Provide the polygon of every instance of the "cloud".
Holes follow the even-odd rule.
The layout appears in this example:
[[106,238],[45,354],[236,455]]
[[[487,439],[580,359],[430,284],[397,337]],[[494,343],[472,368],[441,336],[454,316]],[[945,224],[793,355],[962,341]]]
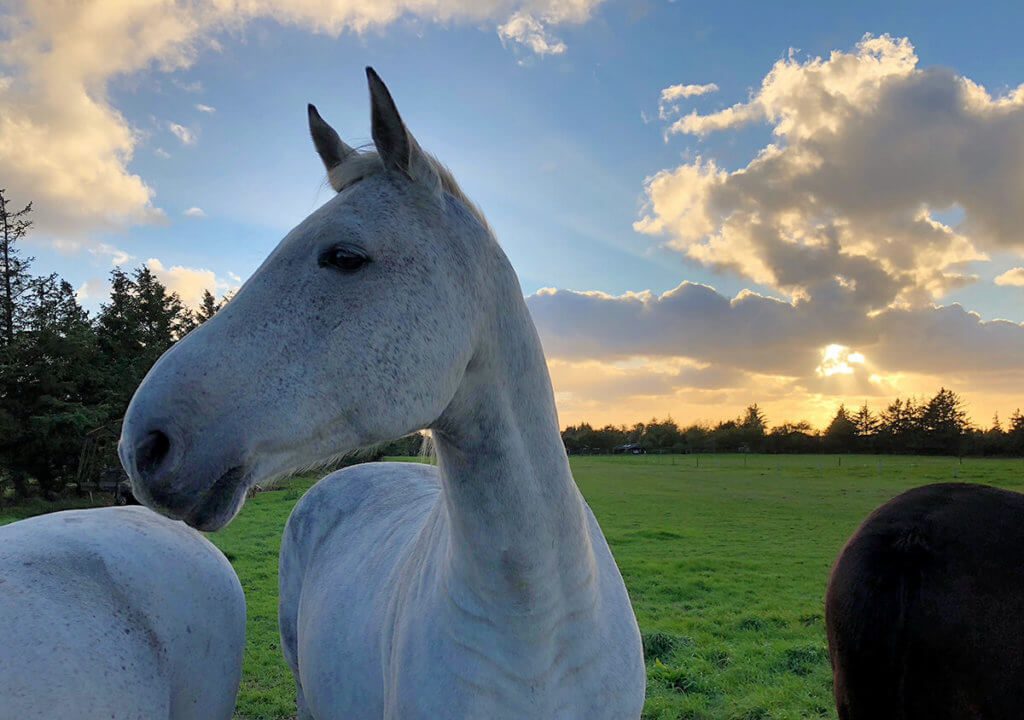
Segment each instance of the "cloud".
[[1014,267],[1001,274],[994,279],[995,285],[1006,286],[1017,286],[1024,287],[1024,267]]
[[[891,308],[869,315],[843,297],[785,302],[747,291],[729,299],[706,285],[685,283],[663,294],[632,293],[616,296],[593,292],[542,289],[527,300],[549,357],[578,363],[588,361],[615,363],[639,358],[644,363],[680,362],[698,365],[706,370],[681,372],[673,384],[680,387],[723,388],[749,385],[741,378],[753,374],[784,378],[792,388],[820,393],[895,394],[897,386],[884,379],[899,374],[924,374],[997,383],[1001,376],[1003,391],[1019,394],[1016,374],[1024,369],[1024,325],[1002,320],[985,321],[959,305]],[[702,372],[708,372],[701,382],[695,382]]]
[[192,218],[201,218],[206,217],[205,211],[198,207],[190,207],[183,212],[184,216]]
[[554,55],[563,54],[567,49],[565,43],[550,35],[544,24],[529,13],[523,12],[517,12],[505,23],[498,26],[497,32],[502,41],[511,40],[530,49],[534,53],[538,55]]
[[134,259],[132,255],[121,249],[105,243],[100,243],[88,249],[91,253],[98,256],[110,256],[112,266],[119,266],[127,263]]
[[[458,23],[505,27],[508,39],[547,54],[565,47],[548,33],[553,26],[585,22],[602,0],[309,0],[298,3],[281,3],[268,0],[197,0],[193,2],[124,3],[119,0],[86,0],[70,3],[59,0],[16,1],[4,19],[4,31],[0,37],[0,158],[5,183],[16,202],[34,200],[36,226],[46,235],[80,236],[160,219],[152,188],[128,167],[143,137],[111,103],[110,80],[151,68],[170,73],[189,68],[204,49],[216,46],[216,35],[237,30],[252,20],[266,19],[330,35],[379,29],[410,15],[439,24]],[[172,78],[182,91],[201,92],[201,83]],[[195,133],[179,124],[178,138],[187,145]]]
[[186,146],[195,145],[197,138],[195,131],[189,128],[174,122],[168,122],[167,126],[171,133],[175,135],[182,144]]
[[[146,265],[169,290],[177,294],[185,304],[191,307],[198,307],[201,303],[204,290],[208,290],[216,295],[220,295],[237,289],[238,285],[233,279],[225,280],[219,279],[213,271],[208,269],[192,268],[178,265],[167,267],[158,258],[151,258],[146,261]],[[228,273],[231,278],[238,277]]]
[[75,291],[76,299],[80,304],[101,299],[105,299],[109,297],[111,289],[109,282],[102,278],[91,278],[83,282]]
[[[907,39],[865,37],[853,51],[803,60],[792,54],[774,65],[750,100],[708,115],[693,112],[670,123],[670,133],[705,137],[756,122],[769,125],[774,137],[737,169],[726,169],[707,151],[645,180],[646,204],[634,227],[711,270],[737,274],[785,298],[745,290],[730,298],[707,286],[685,282],[667,293],[633,292],[620,295],[545,289],[527,298],[547,352],[562,415],[576,419],[602,417],[602,405],[616,409],[608,420],[639,419],[667,410],[689,420],[702,416],[701,405],[714,405],[713,419],[730,416],[755,399],[774,409],[776,419],[806,417],[822,425],[840,402],[858,405],[869,398],[876,407],[897,394],[931,394],[941,385],[952,386],[976,402],[977,417],[1018,405],[1024,374],[1024,324],[985,319],[959,305],[940,303],[951,290],[977,281],[971,266],[998,252],[1024,252],[1024,204],[1024,87],[994,97],[974,81],[944,69],[920,68],[914,48]],[[1024,283],[1024,267],[1000,275],[999,284]]]
[[680,84],[672,85],[663,89],[660,94],[659,111],[659,117],[664,120],[671,115],[679,112],[679,105],[671,105],[679,100],[717,92],[719,88],[714,82],[706,84]]
[[686,85],[680,84],[673,85],[663,89],[660,96],[663,103],[671,102],[680,99],[693,97],[715,92],[720,88],[714,83],[706,84],[690,84]]
[[198,111],[209,114],[212,114],[216,112],[216,108],[205,104],[198,103],[194,106]]
[[[1024,251],[1024,203],[1024,85],[994,97],[975,81],[943,68],[921,68],[910,40],[867,36],[851,51],[802,60],[793,53],[776,63],[749,100],[707,115],[694,111],[671,124],[669,132],[706,136],[756,122],[769,124],[775,137],[744,166],[730,172],[705,155],[655,174],[645,182],[646,206],[634,229],[663,238],[666,245],[709,267],[735,273],[798,298],[832,293],[835,283],[856,290],[850,298],[867,311],[898,305],[924,306],[977,279],[966,267],[996,251]],[[954,226],[940,220],[946,210],[957,209],[964,219]]]
[[172,156],[167,151],[160,147],[154,149],[154,154],[162,159],[168,159]]

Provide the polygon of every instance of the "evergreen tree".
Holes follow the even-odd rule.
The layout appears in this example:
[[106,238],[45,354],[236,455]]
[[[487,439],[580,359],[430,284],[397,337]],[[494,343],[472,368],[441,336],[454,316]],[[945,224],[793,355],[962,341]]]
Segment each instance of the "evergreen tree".
[[119,268],[111,272],[111,293],[109,302],[102,305],[96,324],[96,331],[100,350],[104,357],[106,370],[104,402],[107,406],[110,420],[120,420],[135,389],[158,358],[193,327],[195,322],[176,294],[168,292],[166,288],[146,266],[135,270],[131,277]]
[[32,211],[31,203],[16,211],[9,210],[4,188],[0,190],[0,344],[11,344],[14,340],[16,331],[20,321],[19,300],[31,285],[31,277],[28,271],[34,258],[22,257],[16,243],[24,237],[32,224],[29,216]]
[[24,497],[28,490],[27,478],[33,478],[46,497],[58,492],[63,484],[72,480],[85,433],[100,422],[102,412],[97,403],[97,379],[99,360],[94,334],[86,312],[79,306],[72,285],[54,276],[34,281],[32,292],[20,302],[25,322],[23,327],[0,354],[0,461],[12,476],[16,492]]
[[923,449],[927,452],[935,454],[958,454],[962,451],[964,437],[969,428],[969,422],[961,398],[953,391],[941,388],[938,393],[925,404],[920,415],[920,429],[923,435],[924,443]]
[[836,414],[826,430],[824,436],[827,447],[835,452],[849,452],[854,448],[857,436],[857,426],[842,403],[837,410]]
[[871,411],[866,402],[851,418],[856,428],[856,444],[858,450],[863,452],[870,451],[873,447],[878,427],[879,421]]
[[755,402],[746,408],[744,414],[738,421],[741,443],[747,450],[759,452],[764,450],[767,421],[765,414]]
[[1009,426],[1007,432],[1007,440],[1008,450],[1015,455],[1024,455],[1024,417],[1018,407],[1011,417]]
[[201,324],[208,320],[222,307],[222,303],[218,303],[212,293],[208,290],[204,290],[200,306],[195,312],[195,319],[197,324]]

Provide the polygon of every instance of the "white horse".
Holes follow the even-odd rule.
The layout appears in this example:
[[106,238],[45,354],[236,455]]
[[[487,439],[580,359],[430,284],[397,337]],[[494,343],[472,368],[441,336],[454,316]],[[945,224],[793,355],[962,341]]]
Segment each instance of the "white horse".
[[245,635],[245,604],[241,585],[226,558],[198,532],[140,507],[57,512],[0,527],[0,720],[231,720],[240,679]]
[[280,623],[284,652],[296,678],[300,719],[431,718],[638,718],[643,707],[645,678],[640,636],[622,579],[598,524],[574,483],[561,440],[546,362],[516,276],[481,214],[464,196],[449,173],[414,142],[381,79],[368,69],[375,152],[355,152],[309,107],[312,137],[337,195],[289,234],[225,308],[163,356],[136,392],[125,423],[120,448],[138,495],[154,508],[204,529],[221,527],[239,510],[250,484],[356,448],[431,428],[439,465],[367,464],[332,474],[312,489],[292,512],[280,552]]

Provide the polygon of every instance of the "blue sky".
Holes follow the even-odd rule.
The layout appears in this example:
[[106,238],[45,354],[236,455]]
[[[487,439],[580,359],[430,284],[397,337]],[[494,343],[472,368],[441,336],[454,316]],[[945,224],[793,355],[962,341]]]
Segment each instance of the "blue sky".
[[[79,75],[83,88],[100,107],[117,113],[134,138],[128,152],[119,151],[125,175],[137,176],[152,193],[143,212],[162,211],[162,219],[117,216],[102,223],[62,208],[69,196],[50,198],[39,172],[16,169],[6,183],[17,200],[35,200],[42,222],[31,247],[39,271],[56,271],[81,288],[85,305],[97,308],[113,255],[133,266],[156,258],[160,267],[209,272],[179,277],[185,282],[214,275],[220,293],[249,275],[287,231],[330,196],[307,135],[304,104],[314,102],[350,145],[369,141],[369,121],[363,65],[373,65],[389,85],[408,124],[422,144],[449,165],[467,193],[483,208],[519,273],[526,295],[547,288],[620,294],[648,289],[658,296],[686,281],[710,285],[728,299],[745,289],[791,302],[800,292],[748,270],[672,248],[672,232],[649,234],[635,231],[634,223],[652,213],[645,179],[703,158],[729,173],[746,167],[773,138],[773,122],[750,122],[709,134],[665,134],[673,121],[694,110],[703,117],[749,99],[775,64],[796,49],[795,62],[854,51],[865,33],[909,39],[921,68],[946,68],[1000,96],[1024,82],[1024,55],[1018,51],[1024,8],[1011,4],[860,3],[843,8],[831,3],[710,3],[583,0],[571,18],[563,21],[558,1],[495,3],[496,9],[460,17],[456,0],[449,20],[409,12],[361,31],[316,32],[308,18],[213,20],[178,42],[131,41],[132,30],[112,18],[95,37],[98,45],[155,46],[137,59]],[[1021,264],[1021,245],[1003,238],[983,248],[990,260],[957,265],[957,272],[978,277],[929,297],[933,304],[959,303],[982,318],[1024,321],[1024,286],[994,284],[993,278]],[[58,36],[41,2],[16,9],[36,36],[35,54],[23,54],[9,25],[1,66],[11,80],[6,89],[28,109],[44,93],[46,41]],[[622,420],[647,410],[710,417],[738,409],[759,381],[753,376],[741,387],[700,389],[712,393],[695,405],[684,399],[686,385],[669,385],[654,403],[648,390],[620,403]],[[801,412],[818,420],[832,401],[868,396],[845,388],[823,389],[784,372],[777,388],[779,412]],[[522,10],[542,19],[545,34],[564,42],[565,52],[543,55],[495,31],[509,16]],[[618,349],[606,357],[569,358],[554,378],[587,375],[580,361],[597,362],[619,379],[639,362]],[[680,101],[680,113],[659,119],[659,93],[670,85],[716,83],[718,91]],[[899,366],[883,393],[923,391],[938,373]],[[659,378],[700,359],[682,347],[650,361]],[[581,386],[569,413],[612,419]],[[965,212],[935,207],[933,215],[958,232]],[[92,0],[98,16],[118,10],[113,0]],[[966,393],[974,389],[968,362],[959,370]],[[74,123],[54,124],[53,133],[75,134]],[[187,144],[169,128],[179,124],[192,139]],[[977,405],[987,413],[994,402],[978,393]],[[7,124],[7,142],[18,142],[14,124]],[[184,215],[189,208],[201,208],[201,218]],[[45,126],[36,108],[25,114]],[[96,193],[109,191],[98,175]]]

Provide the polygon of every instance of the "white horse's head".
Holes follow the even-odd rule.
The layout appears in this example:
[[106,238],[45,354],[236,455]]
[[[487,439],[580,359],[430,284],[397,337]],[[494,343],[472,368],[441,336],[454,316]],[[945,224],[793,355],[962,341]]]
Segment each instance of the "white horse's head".
[[421,149],[406,128],[384,83],[368,68],[375,152],[358,152],[347,146],[310,105],[309,120],[313,141],[338,194],[289,233],[220,313],[175,345],[153,367],[136,392],[125,417],[119,451],[137,496],[152,508],[204,530],[220,528],[237,513],[251,484],[325,460],[342,453],[431,426],[452,402],[477,351],[479,335],[494,313],[498,286],[517,287],[513,273],[481,215],[461,193],[448,172]]

